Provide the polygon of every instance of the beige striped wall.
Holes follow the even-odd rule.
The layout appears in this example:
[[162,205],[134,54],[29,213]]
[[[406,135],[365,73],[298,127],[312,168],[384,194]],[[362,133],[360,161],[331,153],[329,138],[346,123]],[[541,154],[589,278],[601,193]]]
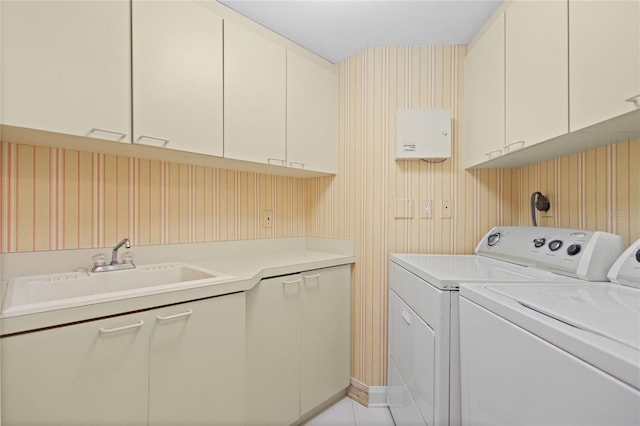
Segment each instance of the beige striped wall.
[[[340,99],[339,172],[335,178],[319,178],[308,182],[307,235],[355,239],[358,258],[353,282],[353,377],[368,385],[386,384],[388,256],[393,252],[436,253],[472,253],[477,241],[494,225],[529,225],[529,195],[537,190],[550,195],[553,215],[539,218],[540,225],[585,228],[619,233],[627,244],[640,236],[640,139],[519,169],[464,171],[461,158],[462,70],[466,47],[389,48],[370,48],[339,64]],[[419,161],[395,161],[395,111],[400,108],[451,108],[453,117],[453,154],[450,160],[436,164]],[[413,219],[395,219],[395,199],[414,200]],[[419,205],[423,199],[434,202],[432,219],[419,218]],[[441,219],[439,211],[443,198],[452,200],[452,219]]]
[[[305,180],[209,168],[197,166],[43,147],[2,143],[0,147],[0,207],[1,221],[0,244],[2,252],[109,247],[127,235],[135,245],[305,236]],[[263,227],[264,210],[273,210],[275,220],[270,228]]]
[[[528,198],[535,189],[551,196],[552,216],[539,218],[542,225],[597,229],[620,233],[627,244],[640,237],[640,191],[634,189],[640,182],[640,139],[519,169],[463,171],[461,158],[462,70],[465,46],[408,48],[370,48],[338,65],[340,90],[339,169],[336,177],[298,179],[59,149],[0,143],[0,252],[8,252],[98,247],[109,247],[125,235],[136,245],[302,236],[349,238],[356,242],[357,260],[353,281],[352,377],[370,386],[386,384],[388,257],[390,252],[471,253],[477,240],[494,224],[528,225]],[[453,158],[437,164],[394,159],[395,110],[399,108],[439,108],[450,107],[453,114]],[[395,219],[395,199],[414,199],[413,219]],[[418,207],[423,198],[434,201],[432,219],[420,219]],[[439,210],[443,198],[452,200],[452,219],[440,219]],[[262,222],[263,211],[274,210],[274,227],[265,229]]]

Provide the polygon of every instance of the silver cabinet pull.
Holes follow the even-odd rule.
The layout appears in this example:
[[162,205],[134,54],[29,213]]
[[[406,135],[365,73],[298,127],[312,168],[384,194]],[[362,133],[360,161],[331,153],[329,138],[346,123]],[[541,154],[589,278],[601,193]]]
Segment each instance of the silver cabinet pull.
[[158,321],[168,321],[176,319],[189,317],[189,316],[193,314],[193,311],[191,309],[187,310],[187,311],[171,315],[165,316],[158,316],[156,317]]
[[282,159],[274,158],[267,158],[267,164],[272,164],[276,162],[280,163],[281,166],[285,166],[286,165],[286,161]]
[[91,135],[96,132],[97,132],[109,134],[120,136],[115,140],[119,141],[123,140],[127,135],[124,133],[115,131],[105,130],[107,129],[91,128],[87,135]]
[[[141,135],[136,139],[135,143],[140,143],[142,139],[146,139],[157,142],[160,142],[160,147],[165,147],[169,144],[170,140],[165,138],[161,138],[147,135]],[[155,144],[146,144],[149,145],[154,145],[155,147]]]
[[141,320],[140,319],[137,323],[129,325],[113,328],[107,329],[103,327],[99,328],[100,333],[105,334],[115,333],[139,328],[143,326],[145,321]]
[[525,146],[525,142],[524,140],[520,140],[509,144],[505,146],[506,153],[509,153],[512,149],[511,147],[516,145],[520,145],[518,147],[513,149],[514,150],[520,149],[524,147]]
[[489,159],[495,158],[494,157],[494,155],[492,155],[497,153],[496,157],[502,155],[503,151],[503,149],[497,149],[492,151],[491,151],[485,154],[485,155],[489,157]]
[[293,162],[289,162],[290,167],[295,167],[296,165],[300,167],[297,167],[303,169],[305,168],[305,163],[292,161]]
[[640,94],[639,94],[626,99],[625,98],[625,102],[629,102],[634,104],[636,107],[640,107]]

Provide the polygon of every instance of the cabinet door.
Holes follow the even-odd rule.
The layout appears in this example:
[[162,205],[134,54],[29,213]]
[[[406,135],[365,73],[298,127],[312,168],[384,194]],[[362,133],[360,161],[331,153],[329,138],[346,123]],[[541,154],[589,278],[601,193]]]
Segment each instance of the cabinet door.
[[302,280],[300,274],[262,280],[259,284],[247,293],[247,319],[246,420],[247,424],[290,425],[300,417],[300,327]]
[[506,33],[505,37],[506,49],[506,90],[506,146],[507,152],[547,140],[568,133],[568,41],[567,0],[557,0],[540,2],[526,1],[514,1],[506,11]]
[[468,53],[464,64],[464,91],[465,95],[464,112],[464,161],[465,167],[471,167],[481,163],[504,153],[505,133],[505,60],[504,15],[502,12],[488,29],[475,44]]
[[350,382],[350,341],[351,319],[350,313],[351,285],[350,265],[336,267],[306,272],[302,274],[302,294],[301,373],[301,392],[300,413],[303,415],[347,387]]
[[152,311],[150,319],[154,322],[150,340],[149,389],[149,425],[186,424],[242,424],[244,420],[245,297],[243,292],[229,295],[176,305]]
[[0,6],[2,10],[2,124],[126,142],[131,142],[130,45],[130,6],[127,0],[99,1],[3,1]]
[[290,167],[298,167],[322,172],[335,173],[337,152],[337,125],[338,117],[337,76],[335,71],[314,63],[288,50],[287,55],[287,162]]
[[222,156],[223,152],[222,39],[222,19],[203,4],[192,0],[176,1],[154,1],[134,0],[132,4],[133,36],[133,81],[134,143],[146,144],[193,152]]
[[224,143],[224,157],[266,163],[285,165],[286,157],[285,142],[286,132],[285,128],[286,112],[286,50],[281,47],[233,22],[225,21],[224,36],[224,124],[225,128]]
[[146,314],[129,315],[2,338],[2,423],[6,425],[27,424],[89,425],[94,424],[131,425],[147,425],[148,341],[148,326],[143,323]]
[[640,108],[640,1],[603,1],[569,0],[570,97],[570,130],[575,131]]

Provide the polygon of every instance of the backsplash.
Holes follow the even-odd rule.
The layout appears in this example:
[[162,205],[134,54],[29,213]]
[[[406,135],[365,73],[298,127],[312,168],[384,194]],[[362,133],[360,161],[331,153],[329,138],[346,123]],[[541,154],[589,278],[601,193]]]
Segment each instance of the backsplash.
[[625,247],[640,238],[640,192],[638,188],[640,181],[640,138],[545,162],[520,169],[521,176],[520,217],[520,224],[529,224],[527,195],[539,190],[550,198],[552,209],[550,216],[539,216],[539,226],[562,227],[605,231],[619,234],[623,239]]
[[[181,243],[305,236],[305,182],[300,179],[217,169],[183,164],[51,148],[0,143],[0,251],[5,253],[46,250],[109,247],[124,237],[129,237],[134,245]],[[274,220],[270,229],[263,225],[264,210],[273,210]]]

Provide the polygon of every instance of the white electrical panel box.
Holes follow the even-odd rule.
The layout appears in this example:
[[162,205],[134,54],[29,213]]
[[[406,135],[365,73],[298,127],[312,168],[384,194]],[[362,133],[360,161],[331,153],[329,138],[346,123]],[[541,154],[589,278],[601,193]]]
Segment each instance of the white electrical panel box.
[[451,157],[451,113],[449,109],[399,109],[396,115],[396,159],[445,159]]

